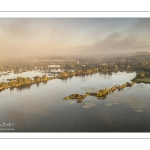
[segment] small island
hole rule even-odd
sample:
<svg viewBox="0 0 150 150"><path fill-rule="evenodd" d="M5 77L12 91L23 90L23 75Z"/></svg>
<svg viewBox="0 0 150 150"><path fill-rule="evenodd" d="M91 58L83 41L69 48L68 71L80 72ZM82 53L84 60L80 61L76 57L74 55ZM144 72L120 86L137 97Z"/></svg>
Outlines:
<svg viewBox="0 0 150 150"><path fill-rule="evenodd" d="M105 96L112 92L114 92L117 88L119 92L121 90L122 90L126 87L130 87L134 85L134 82L129 83L129 82L124 83L126 84L116 86L116 85L109 89L105 88L105 89L98 90L98 92L96 93L88 92L83 95L77 94L72 94L68 96L63 98L63 100L77 99L79 103L79 100L81 104L82 100L80 99L83 99L87 97L88 96L95 96L95 97L104 99L107 97Z"/></svg>
<svg viewBox="0 0 150 150"><path fill-rule="evenodd" d="M137 73L135 77L135 78L132 79L131 81L132 81L131 83L127 82L126 83L122 85L118 85L118 86L116 85L112 87L109 89L106 88L104 89L99 90L97 93L92 93L92 92L90 93L88 92L83 95L77 94L72 94L68 96L63 98L63 100L77 99L79 101L79 99L83 99L87 97L88 96L94 96L98 98L99 99L106 99L106 94L107 96L110 92L114 92L117 88L119 92L120 91L127 87L130 87L134 85L134 83L150 83L150 72L139 72L141 73ZM80 101L81 103L82 101L82 100Z"/></svg>
<svg viewBox="0 0 150 150"><path fill-rule="evenodd" d="M0 81L0 91L4 90L5 89L11 88L18 87L25 85L26 85L42 82L48 82L46 81L51 80L55 78L56 77L48 77L45 75L42 77L37 76L32 79L28 77L27 78L19 77L15 78L17 79L13 79L8 82L4 83L4 82L1 83Z"/></svg>

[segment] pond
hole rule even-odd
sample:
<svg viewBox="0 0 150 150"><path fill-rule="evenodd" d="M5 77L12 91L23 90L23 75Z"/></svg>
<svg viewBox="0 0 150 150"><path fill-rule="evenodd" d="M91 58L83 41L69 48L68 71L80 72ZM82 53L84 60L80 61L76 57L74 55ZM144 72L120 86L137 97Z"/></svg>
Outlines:
<svg viewBox="0 0 150 150"><path fill-rule="evenodd" d="M97 97L89 96L83 99L82 103L77 103L77 100L63 100L64 97L74 93L83 94L89 91L98 91L99 89L110 88L115 85L120 85L130 81L137 74L134 72L129 73L123 72L118 72L111 75L97 73L89 75L81 76L75 76L65 79L57 79L51 80L46 83L42 83L19 87L12 90L8 89L0 92L0 132L149 132L150 130L150 95L149 93L150 89L150 85L141 83L139 84L135 84L131 87L127 87L122 91L115 91L106 96L106 99L97 99ZM5 125L5 129L2 125L5 124L13 124L12 130L9 130Z"/></svg>

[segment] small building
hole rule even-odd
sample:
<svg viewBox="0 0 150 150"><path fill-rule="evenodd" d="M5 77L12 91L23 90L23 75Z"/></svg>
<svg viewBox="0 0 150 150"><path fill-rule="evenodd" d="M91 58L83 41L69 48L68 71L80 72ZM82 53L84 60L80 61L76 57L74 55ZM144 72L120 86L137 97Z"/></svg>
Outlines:
<svg viewBox="0 0 150 150"><path fill-rule="evenodd" d="M64 71L65 70L57 69L59 70L52 69L51 72L60 73Z"/></svg>
<svg viewBox="0 0 150 150"><path fill-rule="evenodd" d="M48 65L48 68L60 68L60 65Z"/></svg>

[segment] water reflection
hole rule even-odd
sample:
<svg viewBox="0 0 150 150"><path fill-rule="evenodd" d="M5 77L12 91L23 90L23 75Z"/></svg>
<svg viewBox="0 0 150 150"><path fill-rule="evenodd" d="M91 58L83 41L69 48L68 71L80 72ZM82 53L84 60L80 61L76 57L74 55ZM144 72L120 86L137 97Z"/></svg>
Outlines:
<svg viewBox="0 0 150 150"><path fill-rule="evenodd" d="M97 97L98 100L105 100L106 99L106 95L105 95L101 97Z"/></svg>
<svg viewBox="0 0 150 150"><path fill-rule="evenodd" d="M36 86L39 87L39 84L41 83L36 83Z"/></svg>
<svg viewBox="0 0 150 150"><path fill-rule="evenodd" d="M32 85L27 84L29 85L25 85L18 87L16 87L17 91L21 91L25 89L28 89L29 90ZM13 89L15 88L11 88L11 90Z"/></svg>
<svg viewBox="0 0 150 150"><path fill-rule="evenodd" d="M13 87L9 88L10 90L11 91L15 89L17 89L17 91L20 91L28 89L28 90L34 85L38 86L37 87L41 86L39 85L42 84L46 85L47 83L47 81L45 81L43 82L31 84L28 84L17 87Z"/></svg>

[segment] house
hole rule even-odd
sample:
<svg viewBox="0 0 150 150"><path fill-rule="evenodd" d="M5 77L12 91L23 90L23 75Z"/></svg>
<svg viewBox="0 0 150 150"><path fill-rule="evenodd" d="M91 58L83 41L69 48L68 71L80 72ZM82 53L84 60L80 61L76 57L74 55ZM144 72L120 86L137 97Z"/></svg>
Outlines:
<svg viewBox="0 0 150 150"><path fill-rule="evenodd" d="M48 65L48 68L60 68L60 65Z"/></svg>

